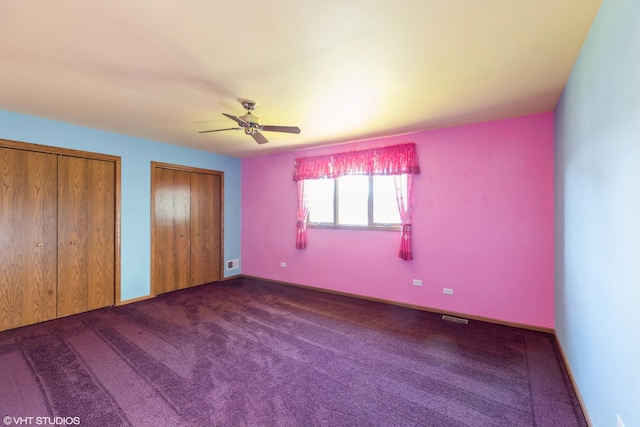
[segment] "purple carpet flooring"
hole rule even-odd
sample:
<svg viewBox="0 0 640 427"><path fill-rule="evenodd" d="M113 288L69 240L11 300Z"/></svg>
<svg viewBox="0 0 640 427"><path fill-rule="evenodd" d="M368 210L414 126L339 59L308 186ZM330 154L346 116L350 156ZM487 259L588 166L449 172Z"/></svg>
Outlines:
<svg viewBox="0 0 640 427"><path fill-rule="evenodd" d="M475 321L465 325L442 321L441 315L249 279L237 279L167 294L143 302L104 309L0 333L0 417L35 417L78 417L81 426L509 426L587 426L552 335L543 333Z"/></svg>

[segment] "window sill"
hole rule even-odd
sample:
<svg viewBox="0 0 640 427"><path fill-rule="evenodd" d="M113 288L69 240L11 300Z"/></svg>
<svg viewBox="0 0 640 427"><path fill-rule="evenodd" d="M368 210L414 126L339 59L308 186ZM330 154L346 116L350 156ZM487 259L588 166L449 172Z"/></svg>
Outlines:
<svg viewBox="0 0 640 427"><path fill-rule="evenodd" d="M332 229L362 230L370 230L393 231L401 231L401 225L397 224L391 225L365 225L361 226L357 225L342 225L319 223L307 223L307 228Z"/></svg>

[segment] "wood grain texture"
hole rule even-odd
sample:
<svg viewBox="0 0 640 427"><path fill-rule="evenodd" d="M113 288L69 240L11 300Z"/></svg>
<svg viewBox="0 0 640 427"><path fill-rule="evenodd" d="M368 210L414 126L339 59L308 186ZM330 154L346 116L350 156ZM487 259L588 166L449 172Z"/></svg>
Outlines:
<svg viewBox="0 0 640 427"><path fill-rule="evenodd" d="M115 264L115 167L113 162L107 161L65 156L59 156L58 167L58 317L74 314L114 304Z"/></svg>
<svg viewBox="0 0 640 427"><path fill-rule="evenodd" d="M56 159L55 155L4 148L0 148L0 331L56 318L56 226L57 216Z"/></svg>
<svg viewBox="0 0 640 427"><path fill-rule="evenodd" d="M223 234L223 200L224 176L223 172L158 162L152 162L152 233L151 237L152 255L151 265L152 295L221 280L222 274ZM188 246L183 245L183 238L188 236ZM182 201L183 206L175 207L176 201Z"/></svg>
<svg viewBox="0 0 640 427"><path fill-rule="evenodd" d="M114 304L115 292L119 294L120 272L120 157L114 156L0 139L0 312L0 330L8 329ZM79 248L83 243L86 253L76 250L72 258L62 260L62 298L59 299L58 282L59 245L69 237L62 234L58 241L60 228L79 235L84 227L86 231L82 239L73 239ZM64 171L76 173L60 180L63 187L78 200L73 207L60 209L67 221L59 224L58 182ZM80 172L83 167L65 165L65 158L81 158L96 166L93 175ZM67 287L69 277L76 277L73 286ZM78 277L87 285L84 289L78 284ZM62 172L58 171L58 159L62 159ZM68 190L86 185L83 191ZM78 224L70 213L77 213ZM59 312L59 303L64 306ZM66 266L71 266L68 272Z"/></svg>
<svg viewBox="0 0 640 427"><path fill-rule="evenodd" d="M185 288L191 286L190 255L190 202L190 190L191 180L189 172L175 170L156 167L152 171L152 228L153 244L152 267L152 287L155 294L163 293Z"/></svg>
<svg viewBox="0 0 640 427"><path fill-rule="evenodd" d="M120 157L114 157L109 161L113 161L115 170L115 186L114 190L115 202L115 232L114 265L115 282L114 289L114 305L120 305L122 296L121 287L121 217L121 161Z"/></svg>
<svg viewBox="0 0 640 427"><path fill-rule="evenodd" d="M220 231L221 215L221 180L219 175L214 175L198 173L191 173L191 286L218 281L221 277L221 235Z"/></svg>

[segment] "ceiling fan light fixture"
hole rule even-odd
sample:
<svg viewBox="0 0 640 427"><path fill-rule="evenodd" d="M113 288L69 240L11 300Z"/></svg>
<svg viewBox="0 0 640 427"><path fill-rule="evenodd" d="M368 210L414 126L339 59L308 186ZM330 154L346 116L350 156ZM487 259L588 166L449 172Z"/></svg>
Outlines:
<svg viewBox="0 0 640 427"><path fill-rule="evenodd" d="M251 112L246 113L245 115L238 117L242 120L247 123L252 124L259 124L259 118L251 114Z"/></svg>

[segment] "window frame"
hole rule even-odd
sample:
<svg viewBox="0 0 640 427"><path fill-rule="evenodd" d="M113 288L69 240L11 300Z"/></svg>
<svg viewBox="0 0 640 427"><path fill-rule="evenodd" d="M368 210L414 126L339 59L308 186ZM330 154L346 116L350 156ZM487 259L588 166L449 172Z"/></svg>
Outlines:
<svg viewBox="0 0 640 427"><path fill-rule="evenodd" d="M333 222L310 222L310 215L307 216L307 228L314 228L337 229L374 230L400 231L402 228L402 222L392 224L386 223L377 223L373 222L373 206L374 202L373 191L373 175L367 175L368 181L367 211L368 221L367 225L346 224L337 224L339 208L339 198L338 194L339 190L338 181L339 178L330 178L333 182L334 193L333 194Z"/></svg>

